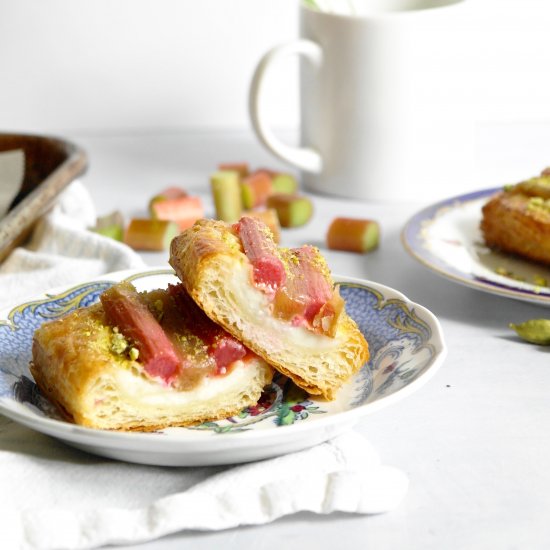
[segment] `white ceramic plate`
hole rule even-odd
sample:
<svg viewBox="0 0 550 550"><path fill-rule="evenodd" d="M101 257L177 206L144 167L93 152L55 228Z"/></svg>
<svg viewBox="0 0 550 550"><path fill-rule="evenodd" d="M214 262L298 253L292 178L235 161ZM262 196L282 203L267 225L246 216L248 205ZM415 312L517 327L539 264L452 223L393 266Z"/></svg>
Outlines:
<svg viewBox="0 0 550 550"><path fill-rule="evenodd" d="M479 226L482 217L481 208L500 188L492 188L448 199L423 209L408 221L402 233L402 240L407 251L424 265L437 273L454 281L479 290L524 301L550 305L550 287L540 283L545 280L550 286L550 269L544 266L491 250L484 246Z"/></svg>
<svg viewBox="0 0 550 550"><path fill-rule="evenodd" d="M178 281L171 270L158 270L118 272L68 289L57 289L0 314L0 412L18 422L38 431L55 437L71 445L99 455L132 462L161 465L182 466L224 464L257 460L302 449L329 439L344 431L364 416L396 401L418 389L434 373L447 353L438 321L428 310L409 301L399 292L375 283L345 278L337 278L349 313L368 336L372 358L353 379L341 389L336 400L329 402L312 399L282 376L267 388L259 406L244 410L240 415L218 422L212 422L191 428L174 428L152 433L127 433L90 429L75 425L60 418L35 385L28 368L33 331L43 322L59 316L77 307L82 307L97 301L99 294L114 282L129 278L140 291L161 288Z"/></svg>

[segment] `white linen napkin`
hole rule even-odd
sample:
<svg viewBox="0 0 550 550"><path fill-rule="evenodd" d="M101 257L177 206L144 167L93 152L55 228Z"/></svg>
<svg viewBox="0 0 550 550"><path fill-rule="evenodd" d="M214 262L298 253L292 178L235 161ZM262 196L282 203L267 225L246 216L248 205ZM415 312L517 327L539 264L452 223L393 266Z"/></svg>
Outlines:
<svg viewBox="0 0 550 550"><path fill-rule="evenodd" d="M128 544L142 542L187 529L210 531L271 522L283 516L303 511L326 514L336 511L367 514L387 512L397 506L405 496L409 481L401 471L381 464L376 452L362 436L351 431L332 440L303 451L267 460L231 467L167 468L121 463L86 454L0 418L0 484L3 494L13 497L0 499L0 548L75 550L111 544Z"/></svg>
<svg viewBox="0 0 550 550"><path fill-rule="evenodd" d="M400 470L381 465L377 453L363 437L353 431L318 446L290 455L233 467L167 468L124 463L87 454L0 416L0 548L39 550L95 548L108 544L129 544L150 540L186 529L215 530L270 522L280 517L302 511L326 514L337 511L365 514L386 512L397 506L407 493L408 480ZM1 308L55 286L73 284L97 275L122 269L144 267L141 258L126 246L86 230L96 219L90 195L81 183L75 182L65 191L56 207L39 222L27 247L16 249L0 267Z"/></svg>

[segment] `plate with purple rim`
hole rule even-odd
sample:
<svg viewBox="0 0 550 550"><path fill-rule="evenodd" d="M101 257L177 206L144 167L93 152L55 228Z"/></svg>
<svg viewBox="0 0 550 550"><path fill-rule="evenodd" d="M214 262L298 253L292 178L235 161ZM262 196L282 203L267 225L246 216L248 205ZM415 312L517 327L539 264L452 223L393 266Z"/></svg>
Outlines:
<svg viewBox="0 0 550 550"><path fill-rule="evenodd" d="M460 284L486 292L514 299L546 305L550 305L550 271L549 267L489 249L484 244L480 228L483 205L502 188L490 188L450 198L427 207L415 214L406 224L402 232L402 243L411 256L436 273Z"/></svg>
<svg viewBox="0 0 550 550"><path fill-rule="evenodd" d="M437 370L446 356L446 348L439 322L429 310L410 301L398 291L374 282L335 276L348 311L368 339L371 357L358 373L340 389L334 402L312 398L281 375L266 389L257 404L228 419L185 428L171 428L149 433L107 431L78 426L62 418L40 392L29 371L33 332L40 324L96 302L103 291L116 282L128 279L141 291L164 287L178 281L172 270L162 268L118 272L67 288L54 289L0 313L0 413L30 428L61 440L70 445L98 455L125 461L166 466L184 466L228 464L262 459L306 448L339 435L367 415L392 404L420 388Z"/></svg>

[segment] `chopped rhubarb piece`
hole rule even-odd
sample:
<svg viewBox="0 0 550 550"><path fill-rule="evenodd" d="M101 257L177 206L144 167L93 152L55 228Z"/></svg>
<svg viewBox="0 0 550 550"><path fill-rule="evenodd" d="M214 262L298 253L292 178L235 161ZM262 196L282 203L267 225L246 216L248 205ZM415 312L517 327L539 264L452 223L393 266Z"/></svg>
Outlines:
<svg viewBox="0 0 550 550"><path fill-rule="evenodd" d="M151 216L155 219L172 221L178 224L181 231L190 227L199 219L204 218L204 210L200 196L183 196L153 200L150 204L150 210Z"/></svg>
<svg viewBox="0 0 550 550"><path fill-rule="evenodd" d="M264 171L259 172L254 172L241 181L242 202L245 209L251 209L256 207L265 205L268 197L272 194L272 178Z"/></svg>
<svg viewBox="0 0 550 550"><path fill-rule="evenodd" d="M166 220L159 220L135 218L130 221L125 233L124 242L136 250L162 251L167 249L170 245L172 239L180 233L178 225L174 222Z"/></svg>
<svg viewBox="0 0 550 550"><path fill-rule="evenodd" d="M182 283L176 285L168 284L168 293L173 299L177 307L183 323L189 329L198 337L208 345L212 343L219 332L224 330L220 326L213 322L199 307L190 296Z"/></svg>
<svg viewBox="0 0 550 550"><path fill-rule="evenodd" d="M232 362L242 359L247 353L247 348L221 327L208 318L188 294L183 284L168 285L168 291L174 300L183 321L189 331L202 340L207 347L209 355L213 357L216 363L218 375L226 373Z"/></svg>
<svg viewBox="0 0 550 550"><path fill-rule="evenodd" d="M379 225L375 220L338 217L332 221L327 232L326 239L327 245L329 249L348 251L362 253L366 253L371 251L378 247L379 243L380 233Z"/></svg>
<svg viewBox="0 0 550 550"><path fill-rule="evenodd" d="M296 194L276 193L268 197L267 202L267 207L276 209L282 227L298 227L303 225L311 219L313 212L313 206L311 200L307 197Z"/></svg>
<svg viewBox="0 0 550 550"><path fill-rule="evenodd" d="M291 194L296 193L298 186L296 179L291 174L281 173L277 173L272 176L273 193L280 193Z"/></svg>
<svg viewBox="0 0 550 550"><path fill-rule="evenodd" d="M222 335L218 335L214 343L210 346L209 351L216 361L219 375L225 373L232 363L245 357L247 351L244 345L230 335L226 333Z"/></svg>
<svg viewBox="0 0 550 550"><path fill-rule="evenodd" d="M122 241L124 233L124 217L120 211L115 211L107 215L103 216L97 218L95 226L91 228L92 231L118 241Z"/></svg>
<svg viewBox="0 0 550 550"><path fill-rule="evenodd" d="M253 271L253 282L258 286L271 292L285 284L286 278L286 274L284 265L277 253L277 247L274 241L270 230L261 220L251 217L244 217L234 226L243 246L244 252L252 265Z"/></svg>
<svg viewBox="0 0 550 550"><path fill-rule="evenodd" d="M315 248L307 245L300 248L288 251L287 265L288 273L286 284L276 292L274 303L274 313L282 318L289 319L296 326L302 325L311 327L314 331L330 335L334 335L337 320L343 307L343 302L338 292L333 289L328 277L326 265Z"/></svg>
<svg viewBox="0 0 550 550"><path fill-rule="evenodd" d="M101 295L100 299L109 323L118 329L132 344L139 352L139 359L147 373L153 377L159 377L168 383L176 374L181 363L172 344L155 318L144 303L142 303L136 289L129 283L120 283L110 288Z"/></svg>
<svg viewBox="0 0 550 550"><path fill-rule="evenodd" d="M254 210L246 213L246 215L250 217L258 218L268 226L272 233L274 242L277 244L280 242L281 236L281 228L278 217L277 212L273 209L267 209L263 210Z"/></svg>
<svg viewBox="0 0 550 550"><path fill-rule="evenodd" d="M242 210L242 204L240 184L240 175L237 171L219 171L211 175L210 180L212 194L214 202L217 219L231 223L235 222L240 218Z"/></svg>
<svg viewBox="0 0 550 550"><path fill-rule="evenodd" d="M153 197L150 202L150 206L154 201L178 198L188 196L188 194L183 188L172 186L165 189Z"/></svg>

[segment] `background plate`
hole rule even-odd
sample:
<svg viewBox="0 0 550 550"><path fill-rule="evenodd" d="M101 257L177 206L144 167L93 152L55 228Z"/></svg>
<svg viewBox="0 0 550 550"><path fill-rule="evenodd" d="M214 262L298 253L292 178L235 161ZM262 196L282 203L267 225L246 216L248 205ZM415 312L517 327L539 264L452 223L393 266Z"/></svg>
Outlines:
<svg viewBox="0 0 550 550"><path fill-rule="evenodd" d="M500 188L492 188L448 199L427 207L412 217L407 223L402 233L402 241L407 251L416 259L433 271L454 281L479 290L524 301L550 305L550 288L540 283L542 279L550 283L550 269L544 266L491 250L484 246L479 226L482 217L481 208Z"/></svg>
<svg viewBox="0 0 550 550"><path fill-rule="evenodd" d="M438 321L428 310L411 302L397 291L375 283L350 278L336 277L349 314L354 318L370 343L371 358L356 376L340 390L336 399L330 402L314 399L281 376L267 387L258 405L244 410L239 415L222 421L210 422L189 428L173 428L151 433L133 433L98 430L78 426L61 419L36 386L28 370L33 332L44 321L58 317L73 309L96 302L101 292L117 281L130 279L140 291L161 288L178 281L171 270L157 270L119 272L67 289L57 289L0 314L0 412L18 422L95 454L133 462L161 465L182 466L224 464L256 460L302 449L329 439L346 430L364 415L378 410L415 391L434 373L447 353Z"/></svg>

